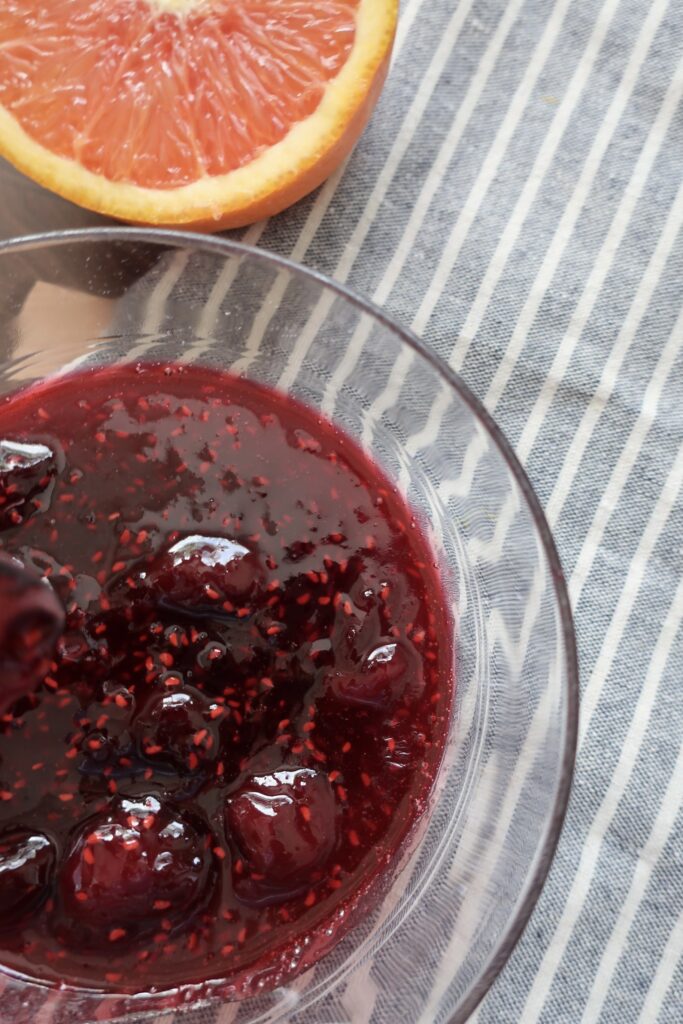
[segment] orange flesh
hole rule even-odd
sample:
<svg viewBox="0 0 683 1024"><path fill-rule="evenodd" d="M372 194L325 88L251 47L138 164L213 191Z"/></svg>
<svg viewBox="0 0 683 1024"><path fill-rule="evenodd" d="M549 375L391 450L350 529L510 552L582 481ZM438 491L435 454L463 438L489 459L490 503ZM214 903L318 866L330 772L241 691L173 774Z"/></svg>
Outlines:
<svg viewBox="0 0 683 1024"><path fill-rule="evenodd" d="M0 5L0 103L35 141L61 157L72 158L89 170L108 179L156 189L168 189L231 171L250 162L316 109L329 82L345 64L354 42L357 0L196 0L173 11L166 0L4 0Z"/></svg>

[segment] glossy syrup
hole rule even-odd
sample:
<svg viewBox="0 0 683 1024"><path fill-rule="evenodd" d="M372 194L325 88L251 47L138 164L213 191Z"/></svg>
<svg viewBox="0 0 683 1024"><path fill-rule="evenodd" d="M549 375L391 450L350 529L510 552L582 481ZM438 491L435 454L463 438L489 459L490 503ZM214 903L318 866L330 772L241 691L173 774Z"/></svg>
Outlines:
<svg viewBox="0 0 683 1024"><path fill-rule="evenodd" d="M441 759L451 706L452 672L451 626L433 554L401 497L373 463L339 429L291 399L244 380L199 367L147 364L74 373L16 394L0 405L0 437L6 440L0 477L0 546L34 574L47 578L63 609L60 635L40 689L15 701L0 721L0 962L32 977L134 992L223 977L235 995L280 982L330 949L389 876L401 845L419 820ZM11 456L15 444L34 446L24 462ZM0 588L0 618L12 614Z"/></svg>

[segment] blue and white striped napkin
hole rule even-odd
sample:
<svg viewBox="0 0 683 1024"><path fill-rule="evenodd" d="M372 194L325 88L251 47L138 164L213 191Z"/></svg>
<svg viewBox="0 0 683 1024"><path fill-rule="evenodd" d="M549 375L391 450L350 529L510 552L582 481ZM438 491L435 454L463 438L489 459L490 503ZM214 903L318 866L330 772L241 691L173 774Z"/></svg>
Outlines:
<svg viewBox="0 0 683 1024"><path fill-rule="evenodd" d="M569 580L577 627L582 679L580 746L574 792L554 866L525 934L476 1016L477 1024L648 1024L683 1021L683 626L683 2L656 0L404 0L392 72L373 121L347 166L311 200L239 237L297 259L364 292L424 338L474 388L512 441L546 509ZM381 1006L367 1005L354 1022L381 1020Z"/></svg>

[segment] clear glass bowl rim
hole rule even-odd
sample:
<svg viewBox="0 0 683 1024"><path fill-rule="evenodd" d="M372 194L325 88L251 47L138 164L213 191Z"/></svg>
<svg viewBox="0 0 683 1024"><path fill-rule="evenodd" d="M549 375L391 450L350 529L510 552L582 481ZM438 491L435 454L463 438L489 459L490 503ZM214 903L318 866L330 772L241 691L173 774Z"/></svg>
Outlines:
<svg viewBox="0 0 683 1024"><path fill-rule="evenodd" d="M540 536L551 573L566 653L566 712L563 723L557 786L544 838L536 854L536 864L524 887L514 915L483 968L446 1024L464 1024L479 1004L503 968L527 924L549 871L561 832L570 794L576 753L579 707L579 682L576 640L569 597L561 564L552 534L539 500L511 445L493 418L459 375L454 371L408 328L401 326L370 300L324 274L274 253L225 238L184 231L117 226L107 226L36 233L0 241L0 255L81 243L127 242L199 250L219 256L245 257L304 278L331 291L380 324L431 366L440 378L454 390L489 434L519 486Z"/></svg>

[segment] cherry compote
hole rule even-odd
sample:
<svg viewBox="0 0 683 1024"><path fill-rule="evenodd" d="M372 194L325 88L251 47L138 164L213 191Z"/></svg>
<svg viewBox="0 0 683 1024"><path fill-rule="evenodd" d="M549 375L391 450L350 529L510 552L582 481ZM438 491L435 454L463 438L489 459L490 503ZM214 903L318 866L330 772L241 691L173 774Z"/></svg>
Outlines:
<svg viewBox="0 0 683 1024"><path fill-rule="evenodd" d="M144 364L102 368L56 378L6 398L0 406L0 719L0 962L28 976L121 991L141 991L222 977L237 995L280 982L330 948L391 874L399 849L419 821L441 760L452 702L451 628L433 552L396 489L350 439L303 404L253 383L197 366Z"/></svg>

